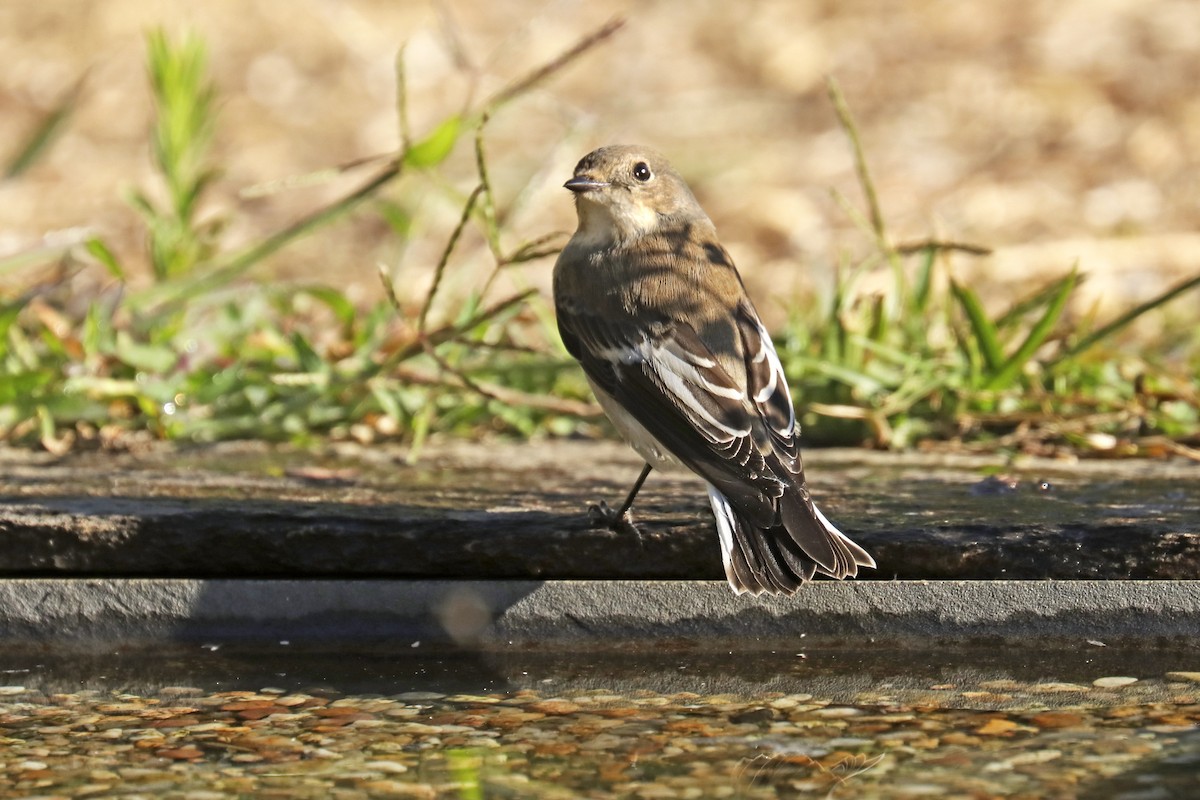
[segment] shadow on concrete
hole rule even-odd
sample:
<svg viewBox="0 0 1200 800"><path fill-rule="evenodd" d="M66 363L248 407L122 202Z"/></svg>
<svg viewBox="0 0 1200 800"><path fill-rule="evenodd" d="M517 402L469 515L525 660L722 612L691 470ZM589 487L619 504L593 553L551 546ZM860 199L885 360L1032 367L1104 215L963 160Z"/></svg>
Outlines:
<svg viewBox="0 0 1200 800"><path fill-rule="evenodd" d="M593 528L583 508L574 513L522 508L451 508L395 502L366 505L331 501L294 501L232 498L204 499L111 496L0 499L0 575L12 576L301 577L460 577L509 579L631 577L674 578L719 578L722 574L712 523L695 515L656 517L645 522L642 537Z"/></svg>

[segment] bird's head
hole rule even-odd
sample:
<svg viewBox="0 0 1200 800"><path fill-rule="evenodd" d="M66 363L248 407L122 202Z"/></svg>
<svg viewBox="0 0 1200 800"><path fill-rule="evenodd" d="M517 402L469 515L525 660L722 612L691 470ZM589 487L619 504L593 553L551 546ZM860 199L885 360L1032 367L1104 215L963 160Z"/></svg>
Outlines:
<svg viewBox="0 0 1200 800"><path fill-rule="evenodd" d="M637 146L615 145L596 149L579 161L572 178L563 185L575 194L580 226L576 236L585 238L598 245L626 243L660 231L674 222L685 222L706 217L687 185L662 155L651 149Z"/></svg>

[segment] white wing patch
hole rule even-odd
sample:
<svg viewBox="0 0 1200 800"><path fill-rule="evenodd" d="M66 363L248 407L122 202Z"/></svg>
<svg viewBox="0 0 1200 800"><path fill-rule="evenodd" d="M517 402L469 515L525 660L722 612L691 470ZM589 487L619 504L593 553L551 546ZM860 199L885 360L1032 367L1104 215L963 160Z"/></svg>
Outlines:
<svg viewBox="0 0 1200 800"><path fill-rule="evenodd" d="M724 434L719 440L726 442L751 435L749 427L734 427L718 419L710 409L713 404L712 398L719 398L739 404L744 403L744 394L737 387L715 382L700 371L717 366L715 360L674 347L670 343L656 344L643 337L639 344L643 360L647 363L663 387L690 418L702 420L715 432ZM705 402L705 394L710 400Z"/></svg>
<svg viewBox="0 0 1200 800"><path fill-rule="evenodd" d="M597 359L615 362L627 366L643 363L645 360L641 347L609 347L596 350L594 354Z"/></svg>
<svg viewBox="0 0 1200 800"><path fill-rule="evenodd" d="M773 344L772 340L760 321L754 320L760 339L760 346L752 360L755 365L767 361L770 375L769 382L758 390L754 398L755 402L761 404L771 403L787 407L788 413L788 422L786 434L790 435L795 429L795 414L787 384L786 376Z"/></svg>

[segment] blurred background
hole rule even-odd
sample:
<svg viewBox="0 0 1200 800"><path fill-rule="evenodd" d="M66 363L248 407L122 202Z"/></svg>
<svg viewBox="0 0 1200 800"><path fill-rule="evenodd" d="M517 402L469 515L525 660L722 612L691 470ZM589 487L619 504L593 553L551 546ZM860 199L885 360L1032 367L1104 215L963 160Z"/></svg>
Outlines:
<svg viewBox="0 0 1200 800"><path fill-rule="evenodd" d="M406 44L412 129L419 133L551 58L615 13L629 21L619 34L493 119L487 139L500 202L521 201L511 221L514 237L573 228L572 203L559 187L578 158L596 145L618 142L648 143L667 153L690 180L749 281L783 297L826 274L841 252L863 247L862 238L831 197L833 188L860 202L849 149L824 92L826 75L837 78L854 112L895 241L940 237L998 248L997 258L975 265L990 282L1022 282L1078 260L1093 277L1085 292L1145 297L1169 275L1196 264L1200 201L1200 5L1184 0L1060 0L979 6L954 2L648 2L336 0L215 0L206 3L60 0L0 5L0 40L7 66L0 74L0 147L15 148L68 94L78 92L74 110L42 158L17 180L0 182L0 256L18 252L82 226L102 232L126 261L136 264L142 244L137 216L121 201L122 191L153 185L147 142L152 110L145 69L144 36L152 26L198 33L207 43L219 97L215 157L221 172L205 211L231 215L230 241L257 237L345 190L336 183L249 200L238 196L242 189L397 149L395 56ZM365 294L377 292L376 264L382 260L427 281L440 241L402 253L384 228L362 217L290 248L268 264L276 275L334 277ZM450 227L459 210L432 194L425 225ZM473 179L470 147L462 146L447 167L468 189Z"/></svg>

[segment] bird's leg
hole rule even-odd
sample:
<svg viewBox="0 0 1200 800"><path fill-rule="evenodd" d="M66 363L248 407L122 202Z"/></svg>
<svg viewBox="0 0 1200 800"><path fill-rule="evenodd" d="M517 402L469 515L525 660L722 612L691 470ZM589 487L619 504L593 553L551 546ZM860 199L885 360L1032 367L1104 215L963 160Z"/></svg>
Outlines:
<svg viewBox="0 0 1200 800"><path fill-rule="evenodd" d="M649 474L652 470L652 466L648 463L646 463L627 496L626 500L616 514L617 519L623 519L629 512L637 495Z"/></svg>
<svg viewBox="0 0 1200 800"><path fill-rule="evenodd" d="M635 498L652 469L650 464L646 463L620 509L614 512L604 500L589 508L589 514L596 527L605 527L616 532L627 532L638 533L629 513Z"/></svg>

